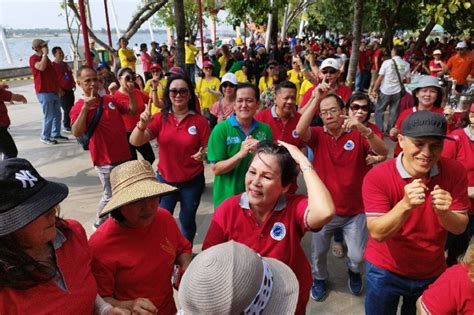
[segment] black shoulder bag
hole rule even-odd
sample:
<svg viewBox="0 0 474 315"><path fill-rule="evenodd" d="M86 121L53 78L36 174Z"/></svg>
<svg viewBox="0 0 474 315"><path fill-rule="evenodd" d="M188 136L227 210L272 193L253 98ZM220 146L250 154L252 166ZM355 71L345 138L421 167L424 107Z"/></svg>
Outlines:
<svg viewBox="0 0 474 315"><path fill-rule="evenodd" d="M76 138L78 143L79 143L85 151L89 150L89 143L92 135L100 119L103 112L103 99L104 98L100 97L100 103L97 109L96 110L94 117L90 124L87 128L86 132L82 135Z"/></svg>
<svg viewBox="0 0 474 315"><path fill-rule="evenodd" d="M399 81L400 87L401 85L401 90L400 95L401 93L401 98L406 94L406 90L403 83L401 79L400 73L399 73L397 64L393 58L392 61L394 64L395 70Z"/></svg>

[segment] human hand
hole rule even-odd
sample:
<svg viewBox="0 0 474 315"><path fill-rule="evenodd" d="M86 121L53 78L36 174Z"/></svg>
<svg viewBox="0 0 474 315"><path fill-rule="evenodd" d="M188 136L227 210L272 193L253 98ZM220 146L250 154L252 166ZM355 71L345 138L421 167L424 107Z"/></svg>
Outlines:
<svg viewBox="0 0 474 315"><path fill-rule="evenodd" d="M159 81L156 79L152 79L150 82L150 87L153 89L157 89L158 85L159 85Z"/></svg>
<svg viewBox="0 0 474 315"><path fill-rule="evenodd" d="M135 88L135 86L133 82L126 82L126 83L124 87L125 91L130 95L132 95Z"/></svg>
<svg viewBox="0 0 474 315"><path fill-rule="evenodd" d="M376 99L378 96L378 94L376 90L374 89L372 89L369 94L371 96Z"/></svg>
<svg viewBox="0 0 474 315"><path fill-rule="evenodd" d="M297 147L294 145L287 143L283 141L279 140L278 144L286 148L289 152L291 156L300 167L302 166L311 165L311 163L307 158L305 154Z"/></svg>
<svg viewBox="0 0 474 315"><path fill-rule="evenodd" d="M27 100L23 95L19 94L12 94L11 101L19 102L23 102L21 103L26 104L27 102Z"/></svg>
<svg viewBox="0 0 474 315"><path fill-rule="evenodd" d="M49 51L48 46L44 46L41 48L42 54L47 56Z"/></svg>
<svg viewBox="0 0 474 315"><path fill-rule="evenodd" d="M132 314L143 315L157 314L158 310L156 307L149 299L145 298L138 298L134 300L133 301L130 307L130 312L131 310Z"/></svg>
<svg viewBox="0 0 474 315"><path fill-rule="evenodd" d="M117 83L116 82L112 82L109 86L108 88L109 92L110 95L111 93L111 95L115 93L118 89L119 87Z"/></svg>
<svg viewBox="0 0 474 315"><path fill-rule="evenodd" d="M318 87L313 90L312 94L312 98L319 100L326 96L328 94L333 91L328 83L324 81L322 81L318 86Z"/></svg>
<svg viewBox="0 0 474 315"><path fill-rule="evenodd" d="M241 143L241 147L239 153L243 159L244 158L250 153L251 155L254 151L255 153L256 146L258 145L259 141L255 139L251 136L249 136Z"/></svg>
<svg viewBox="0 0 474 315"><path fill-rule="evenodd" d="M146 127L147 124L152 120L151 109L151 102L147 103L149 104L145 104L145 108L143 112L140 115L140 123Z"/></svg>
<svg viewBox="0 0 474 315"><path fill-rule="evenodd" d="M344 119L344 122L342 126L343 129L349 129L357 131L362 132L368 133L369 132L367 127L366 127L361 123L356 119L358 118L348 116L346 115L340 115L340 117Z"/></svg>
<svg viewBox="0 0 474 315"><path fill-rule="evenodd" d="M392 138L396 138L398 136L399 132L399 130L397 128L393 127L389 132L389 136Z"/></svg>
<svg viewBox="0 0 474 315"><path fill-rule="evenodd" d="M432 203L433 207L438 214L442 213L446 211L449 211L449 207L451 206L452 201L452 197L450 193L440 188L439 185L435 185L435 186L432 192L430 193L432 197Z"/></svg>
<svg viewBox="0 0 474 315"><path fill-rule="evenodd" d="M191 155L191 159L192 158L197 161L204 161L206 158L207 153L205 148L201 147L200 147L197 153Z"/></svg>
<svg viewBox="0 0 474 315"><path fill-rule="evenodd" d="M428 187L423 183L422 179L415 179L410 183L404 186L404 190L405 194L403 200L408 208L412 209L424 203L425 203L426 193Z"/></svg>
<svg viewBox="0 0 474 315"><path fill-rule="evenodd" d="M375 155L369 155L371 154L367 155L366 160L366 165L372 165L378 162L377 156Z"/></svg>
<svg viewBox="0 0 474 315"><path fill-rule="evenodd" d="M132 314L131 311L128 310L120 307L112 307L108 309L101 315L130 315Z"/></svg>

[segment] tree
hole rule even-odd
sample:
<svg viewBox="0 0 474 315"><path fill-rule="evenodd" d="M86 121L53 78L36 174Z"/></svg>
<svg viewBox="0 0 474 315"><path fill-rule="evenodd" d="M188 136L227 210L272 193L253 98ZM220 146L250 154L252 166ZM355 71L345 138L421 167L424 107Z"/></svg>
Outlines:
<svg viewBox="0 0 474 315"><path fill-rule="evenodd" d="M182 67L184 70L185 60L184 40L185 36L185 15L184 4L183 0L174 0L175 22L177 45L175 56L175 65Z"/></svg>
<svg viewBox="0 0 474 315"><path fill-rule="evenodd" d="M70 9L67 4L67 0L63 0L60 6L64 11L64 15L66 19L67 30L70 37L71 43L71 49L73 53L74 69L79 68L77 63L79 59L78 45L80 34L80 21L75 15L71 15ZM73 28L73 27L75 27L75 32Z"/></svg>
<svg viewBox="0 0 474 315"><path fill-rule="evenodd" d="M352 33L353 37L352 48L352 53L350 58L348 70L348 74L346 80L346 85L352 88L354 85L355 76L356 74L359 55L359 50L361 39L362 34L363 8L364 4L363 0L354 0L353 9L354 7L353 29Z"/></svg>

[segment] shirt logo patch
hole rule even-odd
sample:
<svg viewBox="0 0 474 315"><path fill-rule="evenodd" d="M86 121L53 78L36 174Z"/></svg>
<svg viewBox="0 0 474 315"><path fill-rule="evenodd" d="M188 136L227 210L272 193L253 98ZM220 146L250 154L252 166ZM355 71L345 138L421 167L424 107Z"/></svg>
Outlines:
<svg viewBox="0 0 474 315"><path fill-rule="evenodd" d="M111 101L110 103L109 101L108 106L111 110L115 110L115 106Z"/></svg>
<svg viewBox="0 0 474 315"><path fill-rule="evenodd" d="M239 137L237 136L232 136L234 137L229 136L228 138L227 136L226 143L228 145L235 144L239 144L241 141Z"/></svg>
<svg viewBox="0 0 474 315"><path fill-rule="evenodd" d="M355 147L355 145L353 141L351 140L349 140L345 143L344 148L347 151L352 151Z"/></svg>
<svg viewBox="0 0 474 315"><path fill-rule="evenodd" d="M28 188L29 185L31 188L35 186L35 183L33 183L39 180L34 176L31 174L29 170L21 170L21 171L15 174L15 179L16 179L22 182L23 189L24 188Z"/></svg>
<svg viewBox="0 0 474 315"><path fill-rule="evenodd" d="M197 134L197 130L196 126L192 126L188 128L188 133L191 135L195 135Z"/></svg>
<svg viewBox="0 0 474 315"><path fill-rule="evenodd" d="M293 130L292 133L292 137L296 139L297 138L299 138L299 136L296 130Z"/></svg>
<svg viewBox="0 0 474 315"><path fill-rule="evenodd" d="M286 233L286 229L284 224L280 222L276 222L273 226L270 232L271 237L275 240L278 241L280 241L285 237Z"/></svg>

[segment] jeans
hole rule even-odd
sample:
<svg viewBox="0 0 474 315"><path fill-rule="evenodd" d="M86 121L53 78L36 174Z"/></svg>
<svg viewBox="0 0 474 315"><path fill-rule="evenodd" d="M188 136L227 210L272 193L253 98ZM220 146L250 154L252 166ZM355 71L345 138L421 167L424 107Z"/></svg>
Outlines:
<svg viewBox="0 0 474 315"><path fill-rule="evenodd" d="M70 111L74 104L75 99L74 92L73 90L64 90L64 95L60 98L61 106L61 107L63 111L63 127L69 129L71 129L71 120L69 115Z"/></svg>
<svg viewBox="0 0 474 315"><path fill-rule="evenodd" d="M365 307L366 315L396 315L400 297L403 297L403 303L401 309L401 315L416 315L416 302L428 285L434 282L437 277L419 280L410 279L382 269L377 267L369 262L366 262L366 288Z"/></svg>
<svg viewBox="0 0 474 315"><path fill-rule="evenodd" d="M348 260L347 263L349 269L353 272L360 273L359 267L363 260L363 256L367 241L368 233L366 225L366 215L363 213L351 216L339 216L337 215L318 232L312 233L311 252L313 278L319 280L327 280L329 276L327 269L327 255L330 245L332 236L337 229L341 228L346 245L348 250L347 255Z"/></svg>
<svg viewBox="0 0 474 315"><path fill-rule="evenodd" d="M194 85L195 85L195 64L185 64L185 73Z"/></svg>
<svg viewBox="0 0 474 315"><path fill-rule="evenodd" d="M205 180L204 173L202 173L188 181L179 183L168 182L157 173L157 178L160 182L169 184L178 188L178 191L161 197L160 207L168 210L172 215L178 200L180 203L180 210L179 219L182 233L192 244L196 233L196 213L200 203L202 193L203 193L205 185Z"/></svg>
<svg viewBox="0 0 474 315"><path fill-rule="evenodd" d="M370 83L371 72L367 70L361 70L363 71L358 71L356 74L355 87L355 91L363 92L364 90L368 90Z"/></svg>
<svg viewBox="0 0 474 315"><path fill-rule="evenodd" d="M375 105L375 121L378 128L383 132L387 133L393 128L398 117L399 116L400 108L401 92L391 95L386 95L379 91L378 99ZM384 116L387 106L390 106L389 113L389 119L386 130L384 127Z"/></svg>
<svg viewBox="0 0 474 315"><path fill-rule="evenodd" d="M52 92L46 93L37 93L37 97L41 105L44 117L43 122L41 137L43 139L48 139L60 136L61 124L61 118L60 99L57 94Z"/></svg>
<svg viewBox="0 0 474 315"><path fill-rule="evenodd" d="M102 210L106 205L109 201L112 195L112 191L110 179L110 175L113 168L119 164L112 164L110 165L94 166L99 176L99 178L102 184L103 190L103 194L98 206L97 210L96 215L95 225L97 226L101 224L105 221L107 217L99 218L99 216Z"/></svg>
<svg viewBox="0 0 474 315"><path fill-rule="evenodd" d="M0 158L2 157L1 155L3 155L3 159L15 158L18 154L18 151L14 141L12 137L8 131L7 128L1 128L0 126Z"/></svg>

